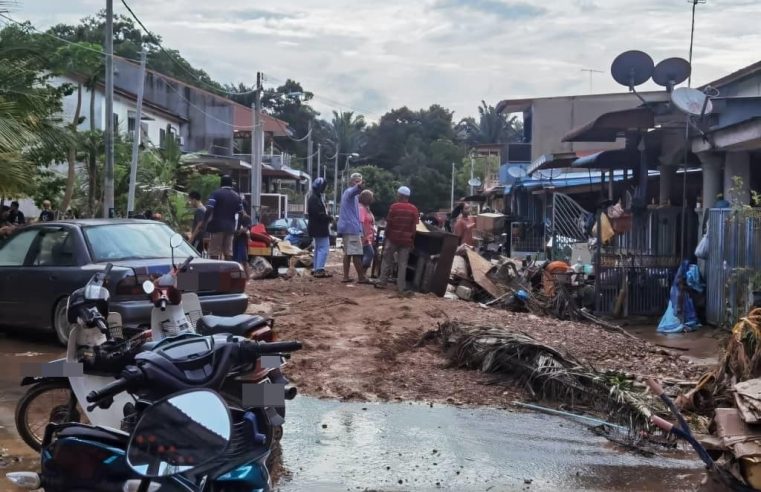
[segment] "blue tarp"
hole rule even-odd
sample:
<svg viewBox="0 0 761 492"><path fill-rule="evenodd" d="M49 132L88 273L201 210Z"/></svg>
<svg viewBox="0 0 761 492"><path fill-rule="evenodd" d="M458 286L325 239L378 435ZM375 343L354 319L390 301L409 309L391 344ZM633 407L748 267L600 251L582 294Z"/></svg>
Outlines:
<svg viewBox="0 0 761 492"><path fill-rule="evenodd" d="M657 329L658 333L677 333L693 331L700 327L693 300L690 294L690 276L692 276L692 282L695 282L695 272L690 273L692 268L688 261L684 260L680 266L675 276L671 287L668 306L665 313L661 319ZM699 283L699 273L698 275L698 285Z"/></svg>

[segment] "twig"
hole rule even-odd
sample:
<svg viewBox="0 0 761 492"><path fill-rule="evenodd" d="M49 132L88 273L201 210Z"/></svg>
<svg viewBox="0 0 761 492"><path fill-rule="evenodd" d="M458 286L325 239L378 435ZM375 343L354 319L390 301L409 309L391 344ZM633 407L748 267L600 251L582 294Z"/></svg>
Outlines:
<svg viewBox="0 0 761 492"><path fill-rule="evenodd" d="M640 340L637 336L630 333L623 329L622 327L606 322L603 320L594 316L590 313L584 309L579 310L579 312L582 316L588 320L609 331L616 332L626 336L632 339Z"/></svg>

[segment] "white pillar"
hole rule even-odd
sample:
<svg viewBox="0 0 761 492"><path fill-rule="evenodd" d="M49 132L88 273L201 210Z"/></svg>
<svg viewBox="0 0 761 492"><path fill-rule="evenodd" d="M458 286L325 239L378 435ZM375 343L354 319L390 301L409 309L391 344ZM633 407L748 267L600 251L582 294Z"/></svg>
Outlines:
<svg viewBox="0 0 761 492"><path fill-rule="evenodd" d="M713 207L717 200L717 195L723 192L723 183L722 170L724 158L724 153L700 152L697 155L702 165L703 182L702 193L702 208L707 209Z"/></svg>
<svg viewBox="0 0 761 492"><path fill-rule="evenodd" d="M724 187L724 197L734 205L746 205L750 204L750 156L748 152L727 152L725 160Z"/></svg>
<svg viewBox="0 0 761 492"><path fill-rule="evenodd" d="M670 203L672 186L675 175L678 167L669 165L663 165L658 169L660 170L659 185L659 205L665 205Z"/></svg>

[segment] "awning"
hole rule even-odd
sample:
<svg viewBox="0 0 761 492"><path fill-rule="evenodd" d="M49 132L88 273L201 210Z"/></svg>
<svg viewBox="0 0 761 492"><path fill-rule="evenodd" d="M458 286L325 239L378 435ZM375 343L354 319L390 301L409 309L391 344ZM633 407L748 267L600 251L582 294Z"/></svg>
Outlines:
<svg viewBox="0 0 761 492"><path fill-rule="evenodd" d="M206 154L194 153L192 154L187 154L181 157L181 163L200 168L209 168L222 171L241 170L251 170L251 164L234 157L219 156Z"/></svg>
<svg viewBox="0 0 761 492"><path fill-rule="evenodd" d="M531 162L527 169L527 173L529 176L541 170L556 169L568 168L580 156L575 152L565 152L561 153L552 153L544 154Z"/></svg>
<svg viewBox="0 0 761 492"><path fill-rule="evenodd" d="M579 158L572 162L572 167L577 168L584 168L602 170L631 169L639 166L641 159L641 155L639 151L623 149L611 150L604 151Z"/></svg>
<svg viewBox="0 0 761 492"><path fill-rule="evenodd" d="M562 142L613 142L624 136L627 131L646 129L654 127L655 123L655 117L653 111L648 108L640 107L637 108L606 113L587 123L572 130L563 137Z"/></svg>

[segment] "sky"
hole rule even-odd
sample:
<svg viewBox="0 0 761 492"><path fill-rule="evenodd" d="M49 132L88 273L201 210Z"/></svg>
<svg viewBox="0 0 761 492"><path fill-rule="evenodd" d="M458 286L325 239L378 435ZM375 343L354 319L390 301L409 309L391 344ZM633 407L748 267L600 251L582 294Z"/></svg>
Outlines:
<svg viewBox="0 0 761 492"><path fill-rule="evenodd" d="M590 74L582 69L593 69L591 93L626 91L610 77L610 64L617 54L634 48L649 53L656 62L674 56L688 58L691 14L691 0L294 0L287 1L219 0L213 2L184 0L126 0L149 29L162 36L165 46L179 50L187 59L219 81L252 84L258 71L265 73L265 86L277 86L289 77L302 83L305 90L316 93L312 105L327 118L332 110L355 111L374 121L390 109L406 106L416 110L436 103L455 111L455 119L475 115L482 99L493 106L502 99L590 94ZM709 0L698 6L693 61L693 85L706 83L759 60L761 4L758 0ZM72 23L105 7L105 0L18 0L9 13L15 20L29 20L41 30L59 22ZM128 14L119 0L114 0L116 13ZM650 82L640 89L659 89Z"/></svg>

